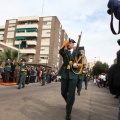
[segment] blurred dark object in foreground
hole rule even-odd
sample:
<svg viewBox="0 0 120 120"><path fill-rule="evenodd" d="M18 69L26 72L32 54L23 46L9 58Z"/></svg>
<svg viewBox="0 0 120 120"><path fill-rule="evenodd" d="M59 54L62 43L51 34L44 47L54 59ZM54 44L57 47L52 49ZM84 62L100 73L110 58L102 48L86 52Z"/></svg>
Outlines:
<svg viewBox="0 0 120 120"><path fill-rule="evenodd" d="M119 38L117 42L118 44L119 46L120 44L120 40Z"/></svg>

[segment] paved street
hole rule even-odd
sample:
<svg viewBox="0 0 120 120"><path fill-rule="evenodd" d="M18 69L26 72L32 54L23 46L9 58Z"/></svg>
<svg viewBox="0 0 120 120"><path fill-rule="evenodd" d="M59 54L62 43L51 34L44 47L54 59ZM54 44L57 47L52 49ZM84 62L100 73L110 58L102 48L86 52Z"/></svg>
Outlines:
<svg viewBox="0 0 120 120"><path fill-rule="evenodd" d="M55 83L47 84L46 86L42 86L41 87L39 83L33 83L35 84L25 85L27 86L23 89L18 90L16 86L12 86L8 87L4 86L0 86L0 120L65 120L65 103L60 93L60 83ZM83 83L83 88L81 94L82 95L78 97L76 93L76 98L72 113L72 120L117 120L118 106L118 99L115 99L109 92L107 88L99 88L93 84L91 80L88 87L88 91L84 89L84 85Z"/></svg>

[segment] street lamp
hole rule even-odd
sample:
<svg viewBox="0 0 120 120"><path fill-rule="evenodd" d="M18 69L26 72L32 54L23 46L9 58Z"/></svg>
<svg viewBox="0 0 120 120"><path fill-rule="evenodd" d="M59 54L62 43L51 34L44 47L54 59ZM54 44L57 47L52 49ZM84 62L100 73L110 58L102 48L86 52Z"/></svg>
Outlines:
<svg viewBox="0 0 120 120"><path fill-rule="evenodd" d="M19 46L18 51L18 55L17 62L19 60L20 50L21 39L20 41L19 39Z"/></svg>
<svg viewBox="0 0 120 120"><path fill-rule="evenodd" d="M47 56L46 61L46 66L47 66L49 58Z"/></svg>

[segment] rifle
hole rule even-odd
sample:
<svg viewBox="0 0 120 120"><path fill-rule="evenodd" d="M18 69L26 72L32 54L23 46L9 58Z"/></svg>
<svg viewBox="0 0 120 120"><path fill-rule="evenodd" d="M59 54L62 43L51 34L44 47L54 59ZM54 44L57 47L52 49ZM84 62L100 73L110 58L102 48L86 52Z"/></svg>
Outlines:
<svg viewBox="0 0 120 120"><path fill-rule="evenodd" d="M82 31L81 33L78 37L78 40L75 53L74 63L78 63L77 59L77 55L79 50L80 41L81 39Z"/></svg>

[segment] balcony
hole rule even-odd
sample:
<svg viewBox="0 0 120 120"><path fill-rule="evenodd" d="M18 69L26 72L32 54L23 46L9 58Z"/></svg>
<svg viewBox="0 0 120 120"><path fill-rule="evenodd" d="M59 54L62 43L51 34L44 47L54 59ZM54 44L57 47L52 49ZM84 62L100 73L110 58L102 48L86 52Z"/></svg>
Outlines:
<svg viewBox="0 0 120 120"><path fill-rule="evenodd" d="M17 29L24 28L37 28L38 30L38 24L34 24L36 23L32 24L27 24L21 25L17 25Z"/></svg>
<svg viewBox="0 0 120 120"><path fill-rule="evenodd" d="M39 17L37 16L28 16L26 17L20 17L19 16L18 21L39 21Z"/></svg>
<svg viewBox="0 0 120 120"><path fill-rule="evenodd" d="M14 38L14 34L12 35L7 35L7 38Z"/></svg>
<svg viewBox="0 0 120 120"><path fill-rule="evenodd" d="M17 33L22 32L24 33L25 32L36 32L37 30L37 28L17 28L16 32L19 32Z"/></svg>
<svg viewBox="0 0 120 120"><path fill-rule="evenodd" d="M37 45L37 42L38 41L34 40L29 41L31 40L28 41L27 39L26 44L29 45Z"/></svg>
<svg viewBox="0 0 120 120"><path fill-rule="evenodd" d="M4 49L2 48L0 48L0 52L1 50L3 53Z"/></svg>
<svg viewBox="0 0 120 120"><path fill-rule="evenodd" d="M0 37L0 40L3 40L3 37Z"/></svg>
<svg viewBox="0 0 120 120"><path fill-rule="evenodd" d="M16 37L37 37L37 32L23 32L21 33L16 33Z"/></svg>
<svg viewBox="0 0 120 120"><path fill-rule="evenodd" d="M15 31L15 27L11 28L8 28L8 31Z"/></svg>
<svg viewBox="0 0 120 120"><path fill-rule="evenodd" d="M15 19L13 20L9 20L9 24L12 23L12 24L17 22L16 21Z"/></svg>
<svg viewBox="0 0 120 120"><path fill-rule="evenodd" d="M18 45L21 44L21 41L15 41L14 45Z"/></svg>
<svg viewBox="0 0 120 120"><path fill-rule="evenodd" d="M44 25L43 24L42 29L51 29L51 25Z"/></svg>
<svg viewBox="0 0 120 120"><path fill-rule="evenodd" d="M45 17L44 16L43 21L52 21L52 17Z"/></svg>
<svg viewBox="0 0 120 120"><path fill-rule="evenodd" d="M34 49L20 49L20 53L27 54L36 54L36 50Z"/></svg>
<svg viewBox="0 0 120 120"><path fill-rule="evenodd" d="M4 32L5 31L0 31L0 35L1 33L3 36Z"/></svg>
<svg viewBox="0 0 120 120"><path fill-rule="evenodd" d="M50 34L42 34L41 38L42 37L50 37Z"/></svg>
<svg viewBox="0 0 120 120"><path fill-rule="evenodd" d="M0 29L5 29L5 26L0 26Z"/></svg>

